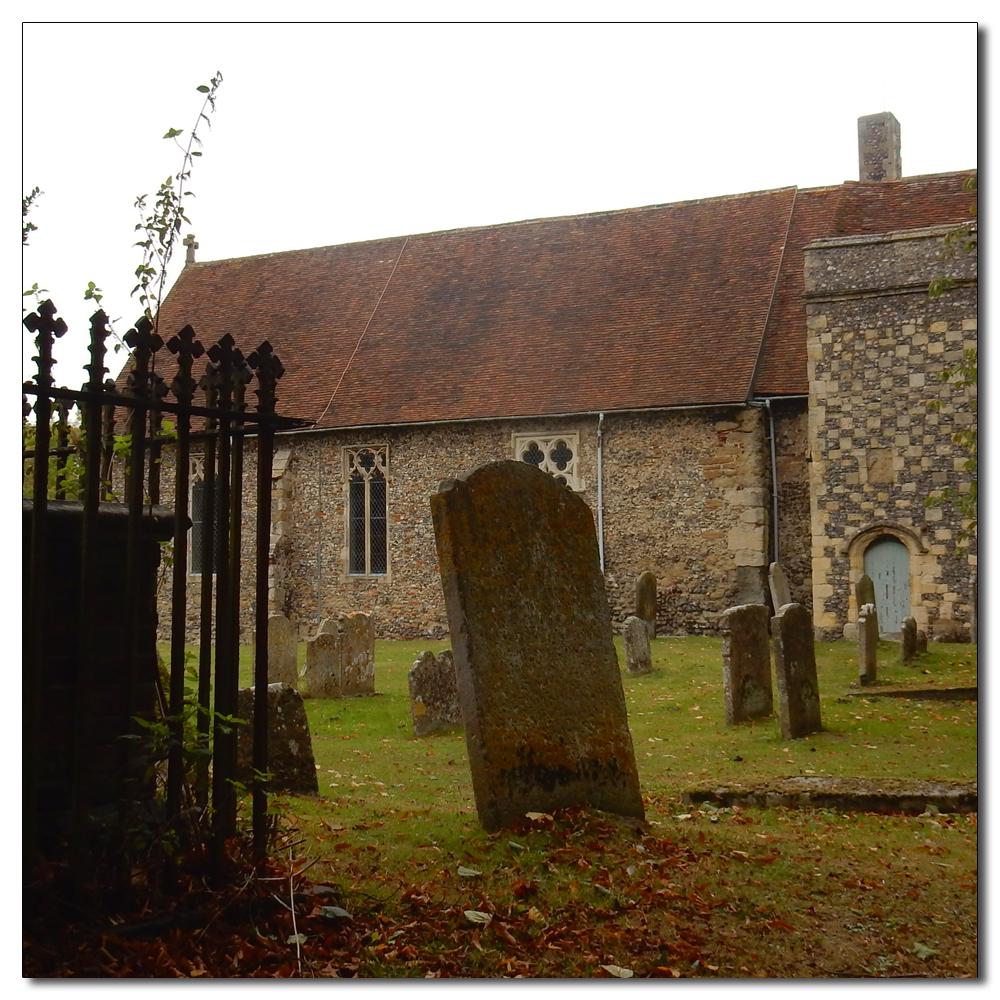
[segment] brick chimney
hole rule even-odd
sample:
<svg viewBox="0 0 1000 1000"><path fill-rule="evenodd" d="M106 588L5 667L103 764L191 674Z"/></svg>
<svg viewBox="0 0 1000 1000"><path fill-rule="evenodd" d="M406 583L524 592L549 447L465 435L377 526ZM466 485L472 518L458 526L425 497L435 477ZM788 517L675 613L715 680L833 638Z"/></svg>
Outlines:
<svg viewBox="0 0 1000 1000"><path fill-rule="evenodd" d="M858 118L859 180L863 182L878 182L888 180L899 180L902 176L900 149L900 124L891 112L878 113Z"/></svg>

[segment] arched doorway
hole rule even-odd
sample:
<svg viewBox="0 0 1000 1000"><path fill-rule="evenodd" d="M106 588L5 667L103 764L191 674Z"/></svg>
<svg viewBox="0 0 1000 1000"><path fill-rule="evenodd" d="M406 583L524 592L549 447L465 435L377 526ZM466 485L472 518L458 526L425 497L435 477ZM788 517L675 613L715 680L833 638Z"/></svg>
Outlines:
<svg viewBox="0 0 1000 1000"><path fill-rule="evenodd" d="M901 632L902 620L910 615L910 587L909 554L907 547L896 537L886 534L878 536L864 551L864 570L874 583L876 603L880 630L883 634Z"/></svg>

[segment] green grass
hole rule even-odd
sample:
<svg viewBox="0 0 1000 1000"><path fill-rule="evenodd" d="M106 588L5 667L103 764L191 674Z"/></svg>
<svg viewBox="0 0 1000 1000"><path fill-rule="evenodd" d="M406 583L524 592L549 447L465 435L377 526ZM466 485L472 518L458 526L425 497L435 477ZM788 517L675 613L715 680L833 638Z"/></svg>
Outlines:
<svg viewBox="0 0 1000 1000"><path fill-rule="evenodd" d="M965 976L977 974L977 817L928 814L919 817L812 810L692 807L680 799L685 788L708 783L753 782L803 774L975 782L977 778L977 702L887 698L886 689L972 687L977 685L977 651L973 646L936 644L911 667L898 664L899 644L879 644L879 685L858 688L856 646L843 642L816 646L824 731L799 740L783 740L776 718L728 728L724 724L720 639L685 637L655 639L651 675L622 678L648 823L641 834L600 813L566 814L488 834L478 824L462 731L415 739L408 716L407 672L421 648L438 652L446 642L376 642L376 696L341 700L305 699L319 781L319 797L273 796L272 806L281 816L288 867L334 887L355 921L339 941L348 972L315 960L312 974L376 977L435 975L593 977L609 964L647 975L738 977ZM517 943L468 922L465 910L493 912ZM243 650L243 683L250 681L250 650ZM318 940L320 919L315 916L305 932Z"/></svg>
<svg viewBox="0 0 1000 1000"><path fill-rule="evenodd" d="M898 664L898 643L879 643L879 686L858 688L856 646L847 642L817 644L817 662L824 731L800 740L783 740L776 717L728 728L724 723L720 639L680 636L653 640L653 672L641 677L621 673L641 786L647 800L676 800L684 788L706 783L748 782L795 775L977 781L977 705L973 702L922 701L879 696L879 687L972 687L978 682L975 646L937 644L912 667ZM421 649L437 652L449 643L422 641L376 643L375 696L338 700L305 698L322 800L288 799L295 813L321 815L333 825L370 827L370 842L400 858L417 843L436 843L452 850L466 842L478 825L462 730L415 739L408 715L407 672ZM251 661L249 648L242 650L241 683L251 683ZM387 843L382 833L386 824L394 829ZM619 662L625 663L618 637Z"/></svg>

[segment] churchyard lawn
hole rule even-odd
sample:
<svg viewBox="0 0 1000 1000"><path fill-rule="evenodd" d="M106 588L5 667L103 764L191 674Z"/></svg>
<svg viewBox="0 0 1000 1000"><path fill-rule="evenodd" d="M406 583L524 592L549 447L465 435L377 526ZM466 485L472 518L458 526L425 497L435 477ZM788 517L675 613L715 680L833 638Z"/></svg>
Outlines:
<svg viewBox="0 0 1000 1000"><path fill-rule="evenodd" d="M302 975L399 976L961 977L977 975L977 815L930 811L920 816L776 808L692 806L681 799L685 789L733 782L752 783L802 775L883 779L891 791L917 779L974 784L977 780L977 702L888 697L891 689L974 688L978 682L975 646L934 644L912 667L898 664L899 644L878 644L878 684L859 689L856 644L827 642L816 647L823 731L798 740L783 740L776 718L725 727L719 639L684 637L652 640L652 673L622 676L647 818L645 829L608 814L575 810L538 815L490 836L478 824L462 730L415 739L408 715L407 673L420 649L447 649L447 642L376 642L375 697L306 701L319 780L320 798L272 797L292 865L308 881L330 885L337 905L352 915L335 921L299 917L299 933L307 933L295 966ZM243 651L243 683L250 683L250 649Z"/></svg>

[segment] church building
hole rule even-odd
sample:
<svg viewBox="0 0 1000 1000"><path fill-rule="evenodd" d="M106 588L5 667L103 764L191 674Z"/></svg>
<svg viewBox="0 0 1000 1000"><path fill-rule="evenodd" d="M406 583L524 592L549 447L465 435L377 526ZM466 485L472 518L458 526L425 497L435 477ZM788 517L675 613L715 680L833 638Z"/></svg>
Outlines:
<svg viewBox="0 0 1000 1000"><path fill-rule="evenodd" d="M722 611L735 604L768 601L767 566L781 562L795 599L810 608L818 638L841 638L855 621L854 582L867 570L890 596L879 610L882 629L892 633L907 614L931 635L969 627L976 558L954 505L925 505L947 487L966 492L973 481L955 433L976 424L971 392L939 377L977 345L977 256L945 251L948 234L969 220L975 195L962 188L971 171L903 178L897 121L885 112L859 120L859 180L822 188L792 187L578 216L535 220L215 261L189 261L161 307L161 332L190 324L205 345L229 332L241 346L270 341L288 373L279 382L278 412L312 422L308 429L278 434L273 484L271 603L309 637L325 617L341 612L370 611L380 637L444 637L447 627L428 498L442 482L490 461L512 459L536 465L582 496L593 513L609 600L617 622L633 612L636 576L649 569L656 575L658 634L715 634ZM930 298L927 284L940 276L955 281L949 294ZM250 633L253 580L247 582L245 633ZM201 568L194 559L189 575L195 604ZM247 510L243 538L252 539L255 511ZM192 463L196 523L199 458ZM250 438L245 475L255 475Z"/></svg>

